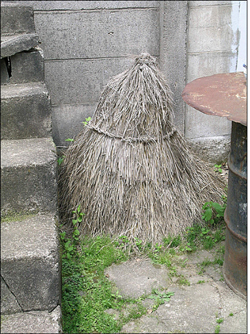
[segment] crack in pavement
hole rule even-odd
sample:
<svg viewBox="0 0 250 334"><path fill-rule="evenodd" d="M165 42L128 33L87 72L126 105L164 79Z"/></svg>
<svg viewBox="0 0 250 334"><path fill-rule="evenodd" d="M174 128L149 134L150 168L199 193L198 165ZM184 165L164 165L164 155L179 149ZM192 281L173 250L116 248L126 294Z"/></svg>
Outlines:
<svg viewBox="0 0 250 334"><path fill-rule="evenodd" d="M22 312L24 312L24 310L22 306L18 300L16 296L13 291L12 291L10 287L7 283L1 273L1 278L5 284L7 288L14 297L19 307L21 308Z"/></svg>

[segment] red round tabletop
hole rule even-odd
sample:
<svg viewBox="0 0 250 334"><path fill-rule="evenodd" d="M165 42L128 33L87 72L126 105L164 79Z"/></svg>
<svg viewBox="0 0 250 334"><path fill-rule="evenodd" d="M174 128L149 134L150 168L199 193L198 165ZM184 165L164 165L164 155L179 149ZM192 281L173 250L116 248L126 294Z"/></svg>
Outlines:
<svg viewBox="0 0 250 334"><path fill-rule="evenodd" d="M234 73L230 73L220 74L199 78L187 84L182 94L182 97L185 102L192 107L206 114L217 116L227 117L228 120L247 125L247 119L246 104L247 100L246 95L246 78L244 72L238 72Z"/></svg>

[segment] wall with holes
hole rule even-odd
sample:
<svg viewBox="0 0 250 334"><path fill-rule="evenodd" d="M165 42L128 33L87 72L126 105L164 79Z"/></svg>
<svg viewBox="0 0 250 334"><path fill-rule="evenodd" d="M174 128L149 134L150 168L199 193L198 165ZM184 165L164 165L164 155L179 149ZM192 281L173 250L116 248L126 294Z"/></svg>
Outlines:
<svg viewBox="0 0 250 334"><path fill-rule="evenodd" d="M238 48L243 39L239 29L244 31L246 24L239 28L241 1L13 1L23 5L33 6L34 10L36 30L39 36L44 55L45 71L45 79L51 98L53 113L53 137L57 146L66 146L65 139L74 137L82 128L82 121L93 114L100 94L110 77L124 71L133 61L133 57L143 52L148 52L157 58L166 79L174 93L175 103L175 121L177 126L188 139L201 143L205 149L201 151L208 157L213 156L217 159L227 156L231 125L227 120L205 115L186 106L181 99L181 93L186 83L198 77L223 72L233 72L237 70Z"/></svg>

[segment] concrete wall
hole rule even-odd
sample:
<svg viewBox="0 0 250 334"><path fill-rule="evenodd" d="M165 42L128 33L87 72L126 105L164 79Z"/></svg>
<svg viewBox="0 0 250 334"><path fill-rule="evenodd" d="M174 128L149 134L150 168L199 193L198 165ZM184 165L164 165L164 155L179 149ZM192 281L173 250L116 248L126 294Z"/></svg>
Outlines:
<svg viewBox="0 0 250 334"><path fill-rule="evenodd" d="M199 77L212 75L218 73L234 72L238 70L242 71L243 67L238 66L238 49L240 40L239 21L239 15L241 2L237 1L189 1L188 6L187 59L187 83ZM206 115L186 105L185 126L185 136L193 142L202 145L202 153L215 160L226 160L229 148L231 128L231 122L224 118ZM246 45L243 33L241 40L242 45ZM243 32L245 26L243 22L242 28Z"/></svg>
<svg viewBox="0 0 250 334"><path fill-rule="evenodd" d="M239 1L13 1L25 5L32 5L34 9L36 30L41 42L41 47L44 51L45 69L45 79L51 98L52 103L53 137L57 146L66 146L65 139L74 137L82 128L81 122L93 114L100 94L110 77L117 74L126 69L133 61L133 57L143 52L148 52L158 59L162 71L174 94L175 104L175 124L186 137L194 142L202 143L204 154L226 157L231 127L230 122L221 118L204 115L187 106L181 99L181 95L186 83L196 78L221 72L232 72L237 70L238 46L240 41L239 26Z"/></svg>

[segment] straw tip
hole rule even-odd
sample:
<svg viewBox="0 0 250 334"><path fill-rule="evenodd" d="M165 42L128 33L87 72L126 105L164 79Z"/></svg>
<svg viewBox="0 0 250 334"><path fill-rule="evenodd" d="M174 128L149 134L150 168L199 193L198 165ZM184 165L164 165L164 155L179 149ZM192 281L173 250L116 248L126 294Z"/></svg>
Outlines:
<svg viewBox="0 0 250 334"><path fill-rule="evenodd" d="M152 57L149 53L141 53L136 59L136 63L143 64L155 64L156 62L156 58Z"/></svg>

